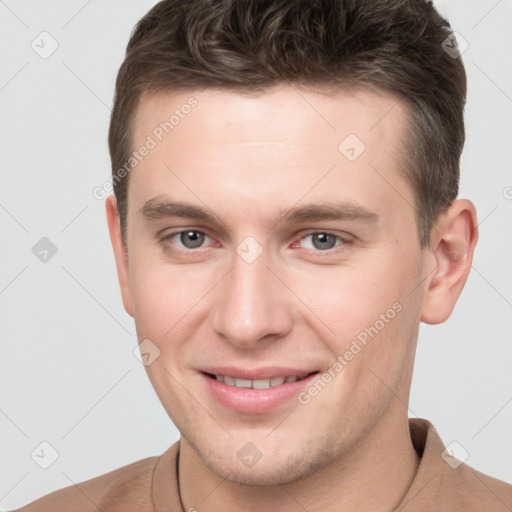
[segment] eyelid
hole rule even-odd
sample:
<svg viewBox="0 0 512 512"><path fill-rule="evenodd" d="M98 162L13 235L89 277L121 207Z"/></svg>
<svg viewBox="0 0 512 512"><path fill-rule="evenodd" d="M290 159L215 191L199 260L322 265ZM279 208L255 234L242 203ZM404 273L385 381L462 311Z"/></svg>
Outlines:
<svg viewBox="0 0 512 512"><path fill-rule="evenodd" d="M191 231L200 233L211 240L214 238L208 234L206 230L197 228L182 228L169 232L161 236L157 235L158 241L161 243L170 242L177 235ZM197 252L202 249L206 249L208 247L203 246L193 249L178 246L178 251L187 252Z"/></svg>
<svg viewBox="0 0 512 512"><path fill-rule="evenodd" d="M310 252L314 252L316 254L323 254L327 255L332 254L336 252L341 249L344 245L351 243L353 239L349 236L344 236L332 231L319 229L314 229L304 233L302 233L297 241L293 243L293 246L297 244L305 238L312 235L319 234L325 234L330 235L334 237L338 240L342 242L334 246L333 248L324 250L304 248L303 249Z"/></svg>
<svg viewBox="0 0 512 512"><path fill-rule="evenodd" d="M307 236L315 234L328 234L340 239L347 241L353 240L353 236L348 233L343 232L343 234L338 233L334 230L324 229L316 229L312 228L312 229L300 233L300 237L301 239Z"/></svg>

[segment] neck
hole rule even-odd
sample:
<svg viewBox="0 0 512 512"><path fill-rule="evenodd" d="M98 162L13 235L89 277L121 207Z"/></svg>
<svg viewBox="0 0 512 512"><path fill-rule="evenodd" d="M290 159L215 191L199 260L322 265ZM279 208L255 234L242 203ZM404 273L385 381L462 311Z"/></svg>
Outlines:
<svg viewBox="0 0 512 512"><path fill-rule="evenodd" d="M407 416L402 403L392 403L386 413L368 433L339 460L298 481L282 486L249 486L237 484L223 479L208 469L187 442L182 438L180 444L179 475L181 499L185 510L206 509L211 512L229 511L272 512L276 511L283 512L301 510L329 512L353 512L363 510L385 511L394 509L407 491L415 475L419 462L419 458L411 442Z"/></svg>

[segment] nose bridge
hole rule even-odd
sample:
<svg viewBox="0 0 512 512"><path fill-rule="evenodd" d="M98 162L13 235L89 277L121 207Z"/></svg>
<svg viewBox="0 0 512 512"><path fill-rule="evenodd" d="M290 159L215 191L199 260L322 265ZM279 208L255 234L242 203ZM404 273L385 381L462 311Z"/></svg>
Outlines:
<svg viewBox="0 0 512 512"><path fill-rule="evenodd" d="M233 265L231 270L221 282L221 288L219 296L214 307L213 322L213 327L215 331L235 345L248 348L254 346L260 340L269 336L282 337L291 327L291 312L288 304L288 300L275 276L267 267L269 263L267 255L263 252L254 259L254 248L250 248L245 253L243 243L237 249L237 253L233 255ZM251 258L246 256L252 252Z"/></svg>

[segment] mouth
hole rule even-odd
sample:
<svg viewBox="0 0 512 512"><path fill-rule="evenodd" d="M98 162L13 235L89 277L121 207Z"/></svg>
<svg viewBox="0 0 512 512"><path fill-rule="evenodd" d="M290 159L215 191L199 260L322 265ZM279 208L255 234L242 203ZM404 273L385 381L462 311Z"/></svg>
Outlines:
<svg viewBox="0 0 512 512"><path fill-rule="evenodd" d="M281 406L295 404L299 406L298 395L305 387L310 386L320 372L316 370L309 372L301 370L273 370L254 372L218 369L207 371L200 371L199 375L208 393L215 403L225 409L251 415L267 413Z"/></svg>
<svg viewBox="0 0 512 512"><path fill-rule="evenodd" d="M265 379L254 379L254 380L242 378L238 378L227 375L212 374L205 372L204 373L209 377L227 385L239 388L266 389L273 387L280 386L285 383L290 383L302 380L314 374L319 373L316 371L311 373L286 376L281 376Z"/></svg>

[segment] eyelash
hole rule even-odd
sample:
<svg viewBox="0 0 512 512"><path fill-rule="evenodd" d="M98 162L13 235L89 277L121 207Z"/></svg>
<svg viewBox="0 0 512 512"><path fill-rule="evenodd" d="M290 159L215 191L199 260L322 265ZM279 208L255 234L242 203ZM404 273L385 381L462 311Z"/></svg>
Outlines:
<svg viewBox="0 0 512 512"><path fill-rule="evenodd" d="M334 246L333 248L324 250L306 248L305 251L313 251L315 254L320 255L325 254L330 255L338 252L346 245L350 243L350 240L334 233L328 231L316 230L305 234L299 239L299 242L305 238L317 234L325 234L333 236L337 241L341 241L342 243ZM161 238L161 242L171 241L176 236L188 232L193 232L202 234L211 239L209 235L203 231L195 229L184 229L175 231L168 234ZM190 253L194 252L198 252L206 247L199 247L194 249L182 248L178 249L178 252ZM298 242L294 242L295 245Z"/></svg>

